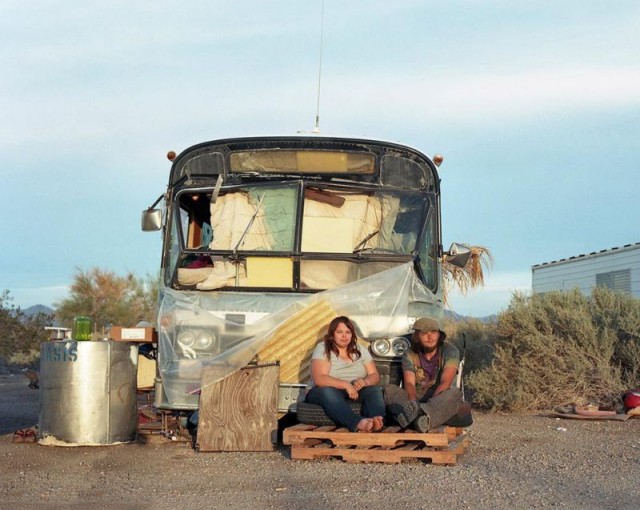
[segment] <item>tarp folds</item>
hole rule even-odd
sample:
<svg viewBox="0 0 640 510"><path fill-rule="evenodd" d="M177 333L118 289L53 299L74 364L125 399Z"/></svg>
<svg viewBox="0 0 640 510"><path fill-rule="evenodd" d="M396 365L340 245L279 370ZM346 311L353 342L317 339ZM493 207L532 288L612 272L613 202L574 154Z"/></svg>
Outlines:
<svg viewBox="0 0 640 510"><path fill-rule="evenodd" d="M277 361L260 356L262 350L268 357L278 356L281 364L281 372L289 382L305 383L308 379L308 355L322 335L327 324L333 316L348 315L356 325L359 338L366 340L401 335L410 331L414 319L420 315L438 316L442 314L439 298L426 288L415 275L412 263L407 263L355 282L330 290L312 295L288 293L208 292L164 290L159 312L159 368L164 390L170 405L177 407L199 392L202 370L206 367L213 372L211 383L221 380L244 366L257 356L263 361Z"/></svg>

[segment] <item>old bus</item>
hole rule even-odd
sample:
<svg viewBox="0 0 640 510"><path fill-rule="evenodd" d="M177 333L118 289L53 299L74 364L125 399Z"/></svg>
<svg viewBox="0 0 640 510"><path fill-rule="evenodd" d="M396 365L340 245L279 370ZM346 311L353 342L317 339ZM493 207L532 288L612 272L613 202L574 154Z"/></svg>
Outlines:
<svg viewBox="0 0 640 510"><path fill-rule="evenodd" d="M350 316L357 325L359 339L369 347L384 382L398 382L401 378L399 359L406 348L413 321L420 316L442 317L442 244L440 212L440 181L435 162L414 148L375 140L313 136L228 138L199 144L174 156L167 190L142 216L143 230L163 230L162 278L157 325L159 337L156 406L166 409L197 410L203 370L214 370L218 381L250 362L271 361L280 362L280 412L295 410L296 393L309 378L309 356L325 325L337 314ZM463 266L469 254L463 246L454 244L447 254L449 262ZM164 208L153 208L162 200Z"/></svg>

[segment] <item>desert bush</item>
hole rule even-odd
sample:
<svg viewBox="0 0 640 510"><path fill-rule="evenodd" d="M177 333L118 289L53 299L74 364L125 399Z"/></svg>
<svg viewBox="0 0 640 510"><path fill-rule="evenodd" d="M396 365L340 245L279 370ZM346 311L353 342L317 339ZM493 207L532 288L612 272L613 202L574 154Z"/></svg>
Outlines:
<svg viewBox="0 0 640 510"><path fill-rule="evenodd" d="M32 348L25 352L17 352L10 354L7 358L7 363L13 365L23 367L35 367L39 366L40 354L40 350Z"/></svg>
<svg viewBox="0 0 640 510"><path fill-rule="evenodd" d="M149 275L144 278L139 278L130 272L123 276L118 275L111 271L95 267L89 270L77 269L70 290L69 296L56 304L56 316L63 325L71 327L75 316L85 315L93 319L95 337L100 337L104 335L108 325L134 326L141 320L152 322L155 316L160 279Z"/></svg>
<svg viewBox="0 0 640 510"><path fill-rule="evenodd" d="M12 364L19 363L11 359L21 360L25 358L30 363L35 362L38 356L33 357L33 352L38 352L40 344L48 338L43 327L51 325L53 317L45 314L40 313L30 316L26 316L19 307L15 307L12 303L13 299L7 289L0 293L0 330L2 334L0 338L0 357Z"/></svg>
<svg viewBox="0 0 640 510"><path fill-rule="evenodd" d="M613 405L618 402L621 392L640 383L638 378L640 365L640 300L596 287L590 297L582 295L579 291L552 292L530 296L515 294L507 310L498 315L493 359L490 365L469 375L466 382L474 391L474 402L490 409L518 411L541 409L556 405L596 403L600 405Z"/></svg>
<svg viewBox="0 0 640 510"><path fill-rule="evenodd" d="M445 325L445 331L447 334L447 339L459 348L462 354L464 349L465 363L464 371L465 376L490 365L493 358L494 344L496 334L495 329L496 326L494 322L485 323L476 319L465 319L463 320L448 322Z"/></svg>

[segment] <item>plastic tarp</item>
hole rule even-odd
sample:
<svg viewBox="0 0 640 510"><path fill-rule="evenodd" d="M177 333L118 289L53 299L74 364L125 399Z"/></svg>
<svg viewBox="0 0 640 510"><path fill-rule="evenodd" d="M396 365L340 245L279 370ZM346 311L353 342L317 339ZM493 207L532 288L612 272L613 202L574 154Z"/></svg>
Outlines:
<svg viewBox="0 0 640 510"><path fill-rule="evenodd" d="M419 316L442 317L441 300L424 286L415 275L412 263L406 263L338 288L314 294L227 292L216 291L205 292L164 289L159 312L159 369L166 397L171 405L178 407L191 395L199 394L202 371L205 367L212 383L223 379L249 363L283 325L310 307L327 304L335 314L349 316L356 325L359 338L367 340L402 335L410 331L414 320ZM296 335L278 341L290 342L291 350L296 348Z"/></svg>

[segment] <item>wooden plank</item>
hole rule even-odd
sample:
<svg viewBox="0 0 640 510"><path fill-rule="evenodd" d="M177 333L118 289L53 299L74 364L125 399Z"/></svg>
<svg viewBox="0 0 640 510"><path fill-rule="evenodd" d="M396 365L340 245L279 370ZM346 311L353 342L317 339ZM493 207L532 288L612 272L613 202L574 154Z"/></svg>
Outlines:
<svg viewBox="0 0 640 510"><path fill-rule="evenodd" d="M469 446L469 440L465 433L459 436L449 444L448 450L453 452L459 455L463 454Z"/></svg>
<svg viewBox="0 0 640 510"><path fill-rule="evenodd" d="M205 368L202 378L202 389L200 397L198 433L197 440L200 451L273 451L273 442L277 433L277 401L279 382L279 367L275 364L253 367L245 367L221 381L210 383L210 372Z"/></svg>
<svg viewBox="0 0 640 510"><path fill-rule="evenodd" d="M321 444L326 444L323 440L319 439L306 439L303 444L303 446L308 447L314 447Z"/></svg>
<svg viewBox="0 0 640 510"><path fill-rule="evenodd" d="M363 462L400 463L406 459L411 459L430 460L433 464L442 465L452 465L456 463L457 456L454 452L426 449L409 449L411 445L406 448L390 450L368 450L340 448L306 448L294 445L291 452L291 458L295 460L312 460L321 458L336 457L342 458L345 462Z"/></svg>
<svg viewBox="0 0 640 510"><path fill-rule="evenodd" d="M303 430L303 431L315 429L316 427L317 426L307 424L303 424L301 423L292 426L285 429L285 432L289 430Z"/></svg>
<svg viewBox="0 0 640 510"><path fill-rule="evenodd" d="M570 419L585 420L606 420L621 421L625 421L631 417L631 415L625 414L618 414L603 416L599 415L595 416L588 416L576 414L551 413L550 416L560 418Z"/></svg>
<svg viewBox="0 0 640 510"><path fill-rule="evenodd" d="M314 448L306 448L302 446L297 446L293 445L291 449L291 459L296 460L313 460L318 458L317 451L318 447Z"/></svg>
<svg viewBox="0 0 640 510"><path fill-rule="evenodd" d="M399 426L389 426L384 428L379 432L384 434L387 433L396 433L401 431L403 429ZM394 447L389 446L379 446L376 448L381 449L390 449Z"/></svg>
<svg viewBox="0 0 640 510"><path fill-rule="evenodd" d="M445 431L444 432L446 433L450 440L453 440L460 436L460 435L464 433L464 429L463 428L453 427L445 427Z"/></svg>
<svg viewBox="0 0 640 510"><path fill-rule="evenodd" d="M401 451L410 450L414 450L421 446L420 442L411 441L397 447L393 449L396 450L403 450Z"/></svg>
<svg viewBox="0 0 640 510"><path fill-rule="evenodd" d="M362 445L372 446L376 445L381 446L394 446L400 442L407 441L420 441L429 446L447 446L449 443L449 439L446 434L440 433L431 433L403 432L405 433L392 432L383 434L379 433L364 433L319 431L317 429L306 431L293 431L290 433L286 433L283 439L284 444L290 445L303 443L305 439L311 438L324 439L331 441L336 446L342 446L351 445L355 446Z"/></svg>
<svg viewBox="0 0 640 510"><path fill-rule="evenodd" d="M454 452L444 451L429 451L427 455L416 457L419 458L426 458L430 459L432 464L439 465L455 465L458 457Z"/></svg>

